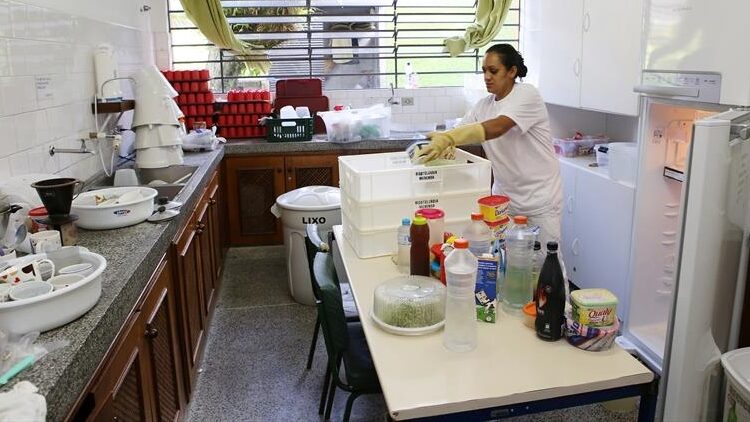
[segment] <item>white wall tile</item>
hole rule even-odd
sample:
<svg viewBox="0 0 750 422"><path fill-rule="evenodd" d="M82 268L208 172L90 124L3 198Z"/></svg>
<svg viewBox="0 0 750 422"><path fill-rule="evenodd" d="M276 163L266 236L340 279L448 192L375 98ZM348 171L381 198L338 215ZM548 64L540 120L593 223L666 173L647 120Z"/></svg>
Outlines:
<svg viewBox="0 0 750 422"><path fill-rule="evenodd" d="M29 164L28 157L26 152L19 152L8 157L10 171L12 176L15 176L29 173Z"/></svg>
<svg viewBox="0 0 750 422"><path fill-rule="evenodd" d="M13 37L18 38L25 38L27 34L27 6L24 4L15 2L11 2L10 5L11 22L12 28L12 33Z"/></svg>
<svg viewBox="0 0 750 422"><path fill-rule="evenodd" d="M7 1L0 0L0 37L12 37L12 24L10 6Z"/></svg>
<svg viewBox="0 0 750 422"><path fill-rule="evenodd" d="M416 97L415 100L415 106L419 112L424 113L431 113L436 111L435 102L433 97Z"/></svg>
<svg viewBox="0 0 750 422"><path fill-rule="evenodd" d="M11 60L9 52L9 40L4 39L0 38L0 77L9 76L11 75Z"/></svg>
<svg viewBox="0 0 750 422"><path fill-rule="evenodd" d="M27 55L28 41L21 39L10 39L8 43L8 52L10 60L11 74L15 76L22 76L27 74L27 68L26 61Z"/></svg>
<svg viewBox="0 0 750 422"><path fill-rule="evenodd" d="M45 11L40 7L31 5L27 5L26 14L26 38L32 38L40 40L45 40L50 38L45 28Z"/></svg>
<svg viewBox="0 0 750 422"><path fill-rule="evenodd" d="M37 133L35 123L36 122L35 113L31 112L32 113L24 113L13 116L15 127L15 140L18 152L23 151L33 148L37 142Z"/></svg>
<svg viewBox="0 0 750 422"><path fill-rule="evenodd" d="M2 128L2 136L0 136L0 157L4 157L13 154L17 152L15 133L15 123L13 117L0 117L0 128Z"/></svg>
<svg viewBox="0 0 750 422"><path fill-rule="evenodd" d="M10 163L8 158L6 157L2 157L4 158L0 158L0 178L4 179L8 178L12 176L10 168Z"/></svg>

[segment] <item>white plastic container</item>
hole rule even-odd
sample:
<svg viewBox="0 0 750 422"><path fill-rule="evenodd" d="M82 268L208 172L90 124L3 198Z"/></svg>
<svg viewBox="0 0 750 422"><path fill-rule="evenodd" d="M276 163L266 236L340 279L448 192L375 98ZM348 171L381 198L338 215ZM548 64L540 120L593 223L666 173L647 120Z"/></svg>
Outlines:
<svg viewBox="0 0 750 422"><path fill-rule="evenodd" d="M154 199L157 195L157 190L147 187L118 187L116 188L108 188L90 191L81 194L73 200L71 207L71 213L78 215L79 219L75 223L78 227L91 230L103 230L120 228L137 224L143 222L154 212ZM94 196L100 195L106 198L116 196L118 197L134 190L139 191L141 195L138 199L110 205L95 205Z"/></svg>
<svg viewBox="0 0 750 422"><path fill-rule="evenodd" d="M378 229L362 230L353 225L350 219L344 211L341 214L343 234L350 243L359 258L367 258L392 255L394 251L394 239L396 239L399 226L396 224L391 227ZM445 230L452 233L458 233L468 222L468 218L459 218L461 219L446 220L445 226Z"/></svg>
<svg viewBox="0 0 750 422"><path fill-rule="evenodd" d="M421 195L411 198L392 200L373 201L359 202L345 194L341 195L341 204L343 212L349 215L351 223L361 230L374 230L395 227L402 217L413 215L416 210L422 208L438 208L444 211L446 218L453 219L467 217L474 209L478 199L489 194L489 185L483 189L434 195Z"/></svg>
<svg viewBox="0 0 750 422"><path fill-rule="evenodd" d="M308 305L315 305L315 300L312 290L305 244L306 224L317 224L321 234L331 230L333 225L341 224L340 192L338 188L327 186L308 186L291 191L279 196L271 211L277 218L281 218L283 226L283 241L287 259L288 284L292 296L297 302ZM395 225L394 230L388 241L389 254L393 252L393 241L396 237Z"/></svg>
<svg viewBox="0 0 750 422"><path fill-rule="evenodd" d="M33 331L45 331L57 328L70 322L84 314L98 302L101 294L101 276L107 265L106 259L101 255L89 252L80 252L82 262L90 263L95 266L95 270L79 282L44 295L19 301L0 302L0 330L12 333L27 333Z"/></svg>
<svg viewBox="0 0 750 422"><path fill-rule="evenodd" d="M604 167L608 166L609 160L609 144L602 144L594 147L596 155L596 161L598 167Z"/></svg>
<svg viewBox="0 0 750 422"><path fill-rule="evenodd" d="M432 195L449 194L460 192L488 190L491 184L491 166L489 161L459 149L456 149L456 164L437 166L413 165L405 151L401 152L339 156L339 172L342 194L360 203L376 201L392 201Z"/></svg>
<svg viewBox="0 0 750 422"><path fill-rule="evenodd" d="M123 98L123 94L119 80L111 80L118 77L117 66L117 62L114 56L114 50L112 45L108 44L101 44L96 47L94 54L94 65L96 84L97 97L109 101L115 101Z"/></svg>
<svg viewBox="0 0 750 422"><path fill-rule="evenodd" d="M731 351L722 355L721 362L725 372L727 381L725 394L723 419L725 422L730 421L745 421L750 420L750 348L744 348Z"/></svg>
<svg viewBox="0 0 750 422"><path fill-rule="evenodd" d="M633 185L635 185L637 170L637 144L628 142L617 142L608 144L609 166L609 177L613 180Z"/></svg>
<svg viewBox="0 0 750 422"><path fill-rule="evenodd" d="M463 229L461 236L469 242L469 250L477 257L490 252L490 249L493 239L492 233L487 225L483 221L483 215L480 213L471 213L471 222Z"/></svg>

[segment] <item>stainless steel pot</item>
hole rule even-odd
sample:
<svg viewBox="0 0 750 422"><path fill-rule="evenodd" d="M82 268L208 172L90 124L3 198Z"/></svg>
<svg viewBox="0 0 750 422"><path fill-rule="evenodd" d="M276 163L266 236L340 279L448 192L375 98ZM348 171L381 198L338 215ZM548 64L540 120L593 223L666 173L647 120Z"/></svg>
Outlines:
<svg viewBox="0 0 750 422"><path fill-rule="evenodd" d="M0 239L3 239L6 233L9 223L10 215L23 208L22 207L14 204L15 205L9 205L4 208L0 211Z"/></svg>

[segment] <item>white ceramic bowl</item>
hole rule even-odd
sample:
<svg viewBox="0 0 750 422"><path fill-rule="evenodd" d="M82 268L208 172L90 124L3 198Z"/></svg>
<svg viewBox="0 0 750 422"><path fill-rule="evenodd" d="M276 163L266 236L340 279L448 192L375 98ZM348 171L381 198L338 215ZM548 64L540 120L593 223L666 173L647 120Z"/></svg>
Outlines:
<svg viewBox="0 0 750 422"><path fill-rule="evenodd" d="M90 263L80 263L67 266L59 269L58 272L59 275L79 275L84 277L94 272L95 267ZM51 282L50 280L47 281Z"/></svg>
<svg viewBox="0 0 750 422"><path fill-rule="evenodd" d="M183 153L181 145L172 145L174 146L157 147L140 149L136 150L136 165L141 168L160 168L167 167L171 165L178 165L183 163Z"/></svg>
<svg viewBox="0 0 750 422"><path fill-rule="evenodd" d="M179 125L178 114L179 107L175 107L175 103L173 99L165 95L160 96L154 95L144 95L140 97L136 95L136 106L134 112L132 127L136 127L151 124L166 124Z"/></svg>
<svg viewBox="0 0 750 422"><path fill-rule="evenodd" d="M179 96L177 92L155 65L140 67L133 75L137 91L150 91L168 95L172 98Z"/></svg>
<svg viewBox="0 0 750 422"><path fill-rule="evenodd" d="M125 227L143 222L153 213L153 200L158 195L155 189L147 187L121 187L101 189L82 193L72 202L71 213L78 215L79 219L76 221L76 225L81 228L93 230L104 230ZM134 189L140 190L141 198L132 202L114 203L110 205L93 205L94 201L92 197L96 195L102 195L106 197L122 195Z"/></svg>
<svg viewBox="0 0 750 422"><path fill-rule="evenodd" d="M60 290L68 287L85 279L85 276L78 274L61 274L63 275L58 275L51 278L47 282L53 286L54 291ZM87 276L93 272L94 268L92 264L87 263L87 264L91 270Z"/></svg>
<svg viewBox="0 0 750 422"><path fill-rule="evenodd" d="M19 301L29 299L47 294L53 291L53 287L49 282L35 281L28 281L15 286L10 289L9 294L10 299L14 301Z"/></svg>

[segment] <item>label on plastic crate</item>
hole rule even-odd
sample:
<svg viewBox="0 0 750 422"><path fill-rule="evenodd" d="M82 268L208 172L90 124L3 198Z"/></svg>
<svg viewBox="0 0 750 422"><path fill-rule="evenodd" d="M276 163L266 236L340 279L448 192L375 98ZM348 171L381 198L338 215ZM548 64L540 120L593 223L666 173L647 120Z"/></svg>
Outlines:
<svg viewBox="0 0 750 422"><path fill-rule="evenodd" d="M414 203L416 209L427 208L437 208L439 204L439 199L437 198L431 198L427 199L423 199L415 200Z"/></svg>
<svg viewBox="0 0 750 422"><path fill-rule="evenodd" d="M414 171L413 182L417 183L421 183L438 182L442 181L442 174L439 170L435 169L419 169Z"/></svg>

